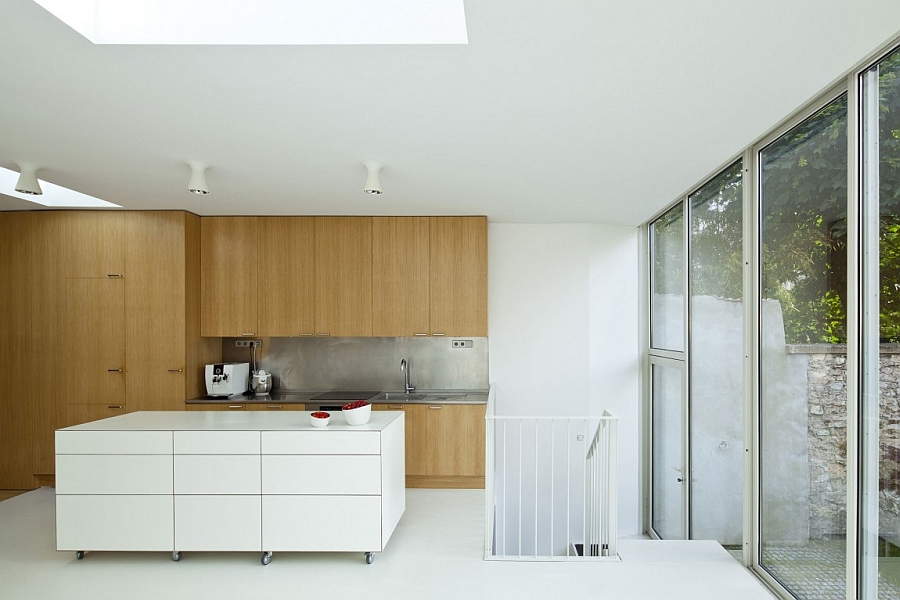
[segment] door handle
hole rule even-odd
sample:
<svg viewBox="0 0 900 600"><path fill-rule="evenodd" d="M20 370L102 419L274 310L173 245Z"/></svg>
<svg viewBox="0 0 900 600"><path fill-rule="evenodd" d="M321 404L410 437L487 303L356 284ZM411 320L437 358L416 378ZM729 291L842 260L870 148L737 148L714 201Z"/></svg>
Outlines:
<svg viewBox="0 0 900 600"><path fill-rule="evenodd" d="M678 477L677 480L677 482L681 483L685 480L681 477Z"/></svg>

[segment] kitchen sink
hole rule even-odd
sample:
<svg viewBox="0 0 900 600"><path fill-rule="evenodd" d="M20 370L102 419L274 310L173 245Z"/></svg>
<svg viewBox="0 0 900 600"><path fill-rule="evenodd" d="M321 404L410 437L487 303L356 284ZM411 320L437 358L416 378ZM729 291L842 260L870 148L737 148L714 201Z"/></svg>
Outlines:
<svg viewBox="0 0 900 600"><path fill-rule="evenodd" d="M398 401L416 401L425 399L425 394L418 394L414 393L410 394L389 392L385 392L376 397L375 400Z"/></svg>

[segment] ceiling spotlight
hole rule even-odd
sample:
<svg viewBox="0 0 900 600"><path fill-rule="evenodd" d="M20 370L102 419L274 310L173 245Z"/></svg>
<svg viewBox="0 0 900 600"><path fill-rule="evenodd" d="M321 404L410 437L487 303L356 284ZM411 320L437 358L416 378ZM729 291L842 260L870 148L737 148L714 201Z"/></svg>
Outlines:
<svg viewBox="0 0 900 600"><path fill-rule="evenodd" d="M383 194L379 174L380 169L384 166L381 162L370 160L361 162L367 168L367 177L364 188L365 193L375 195Z"/></svg>
<svg viewBox="0 0 900 600"><path fill-rule="evenodd" d="M32 195L42 195L43 193L38 181L36 174L39 167L36 164L28 162L21 162L17 163L20 173L15 187L15 191L25 194Z"/></svg>
<svg viewBox="0 0 900 600"><path fill-rule="evenodd" d="M204 195L209 194L209 190L205 175L205 172L208 167L208 165L200 161L189 160L185 162L191 167L191 176L187 188L189 192L196 194Z"/></svg>

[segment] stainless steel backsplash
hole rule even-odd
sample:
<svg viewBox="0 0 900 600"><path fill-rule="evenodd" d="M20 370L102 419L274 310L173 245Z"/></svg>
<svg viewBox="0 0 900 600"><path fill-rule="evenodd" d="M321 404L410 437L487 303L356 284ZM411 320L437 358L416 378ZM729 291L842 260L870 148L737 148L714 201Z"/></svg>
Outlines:
<svg viewBox="0 0 900 600"><path fill-rule="evenodd" d="M395 391L403 389L404 376L399 367L401 359L406 358L410 365L411 383L419 390L487 389L489 385L488 368L488 341L485 337L363 338L262 338L262 347L257 349L258 367L275 374L275 390L363 390ZM235 338L223 338L223 361L249 362L250 354L249 349L235 347ZM473 348L451 348L453 339L473 340Z"/></svg>

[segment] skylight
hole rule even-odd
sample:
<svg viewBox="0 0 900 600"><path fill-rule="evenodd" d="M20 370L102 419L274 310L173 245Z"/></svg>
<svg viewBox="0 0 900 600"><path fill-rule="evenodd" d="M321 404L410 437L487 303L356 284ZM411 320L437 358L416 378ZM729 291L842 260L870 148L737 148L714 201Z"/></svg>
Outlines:
<svg viewBox="0 0 900 600"><path fill-rule="evenodd" d="M33 0L95 44L248 45L409 44L467 44L467 35L463 0L119 0Z"/></svg>
<svg viewBox="0 0 900 600"><path fill-rule="evenodd" d="M39 179L40 186L43 193L39 195L33 195L25 194L15 191L16 184L19 176L17 172L0 167L0 193L18 198L45 206L59 208L85 208L90 207L121 208L121 206Z"/></svg>

